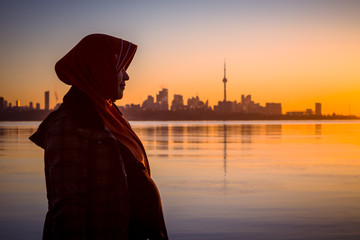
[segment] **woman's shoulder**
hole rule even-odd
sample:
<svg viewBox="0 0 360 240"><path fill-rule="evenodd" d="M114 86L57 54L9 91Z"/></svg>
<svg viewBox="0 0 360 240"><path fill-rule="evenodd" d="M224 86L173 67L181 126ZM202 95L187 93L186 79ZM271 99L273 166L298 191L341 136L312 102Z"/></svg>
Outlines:
<svg viewBox="0 0 360 240"><path fill-rule="evenodd" d="M78 142L85 139L94 140L96 141L107 138L109 139L113 138L112 134L103 127L99 126L94 127L86 123L86 119L78 119L66 105L61 105L58 109L49 114L47 118L41 123L37 130L29 139L39 146L45 149L46 145L51 141L55 141L60 140L64 144ZM87 116L90 118L92 116Z"/></svg>
<svg viewBox="0 0 360 240"><path fill-rule="evenodd" d="M45 147L46 139L47 134L49 130L58 130L55 128L58 128L60 122L62 124L67 117L67 113L64 108L60 108L50 113L41 123L38 128L36 132L29 137L29 139L37 145L43 148ZM58 124L58 127L54 127L55 124Z"/></svg>
<svg viewBox="0 0 360 240"><path fill-rule="evenodd" d="M69 111L66 107L62 107L64 108L59 109L52 121L49 128L47 133L48 137L54 135L75 135L79 137L87 138L91 140L99 140L108 138L113 139L114 138L110 131L106 130L104 125L97 126L95 127L91 125L85 124L88 122L84 119L81 119L81 121L74 116L71 111ZM88 116L90 122L92 116Z"/></svg>

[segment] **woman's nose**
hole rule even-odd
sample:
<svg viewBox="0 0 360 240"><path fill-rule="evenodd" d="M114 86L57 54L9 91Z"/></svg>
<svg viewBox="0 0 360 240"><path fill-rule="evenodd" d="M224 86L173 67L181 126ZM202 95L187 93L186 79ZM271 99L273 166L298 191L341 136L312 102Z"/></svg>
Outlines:
<svg viewBox="0 0 360 240"><path fill-rule="evenodd" d="M127 71L124 71L123 80L125 81L129 80L129 75L125 72Z"/></svg>
<svg viewBox="0 0 360 240"><path fill-rule="evenodd" d="M125 70L123 70L123 76L122 77L124 81L130 80L129 79L129 75L127 74Z"/></svg>

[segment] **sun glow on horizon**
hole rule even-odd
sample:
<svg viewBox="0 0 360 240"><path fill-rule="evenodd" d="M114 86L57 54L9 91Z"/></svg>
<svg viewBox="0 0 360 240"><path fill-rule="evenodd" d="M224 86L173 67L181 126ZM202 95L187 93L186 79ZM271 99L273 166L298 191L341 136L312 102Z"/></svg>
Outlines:
<svg viewBox="0 0 360 240"><path fill-rule="evenodd" d="M69 87L58 80L54 71L54 64L84 36L94 32L103 32L124 38L137 44L139 48L129 69L130 80L126 87L123 99L116 104L123 105L131 103L140 104L150 95L155 96L161 88L168 88L170 105L174 94L182 94L186 103L187 99L198 95L202 101L209 100L211 107L223 99L223 62L225 57L227 64L227 94L230 101L240 101L242 95L252 95L253 100L263 105L267 102L282 102L283 113L290 111L302 111L308 108L314 108L315 101L322 103L324 114L354 114L360 116L360 33L358 29L360 5L354 2L332 3L287 3L280 1L264 2L264 6L251 3L230 1L225 5L215 1L209 2L206 8L197 1L190 6L187 2L159 4L156 0L153 4L143 3L148 9L129 3L125 5L89 5L77 14L71 12L68 19L61 21L63 17L54 12L52 19L36 12L36 8L22 9L24 15L19 15L18 22L9 22L5 13L2 20L10 25L4 27L4 40L0 45L3 55L0 61L0 95L14 104L17 99L26 106L30 101L44 105L44 91L50 91L50 107L56 104L54 94L56 88L60 102ZM68 3L58 11L65 13L71 8L76 9L80 6ZM124 6L129 11L119 16L117 9ZM42 6L50 13L54 9L46 4ZM71 20L75 23L71 26L65 23ZM43 27L38 28L40 19ZM38 18L29 18L27 14Z"/></svg>

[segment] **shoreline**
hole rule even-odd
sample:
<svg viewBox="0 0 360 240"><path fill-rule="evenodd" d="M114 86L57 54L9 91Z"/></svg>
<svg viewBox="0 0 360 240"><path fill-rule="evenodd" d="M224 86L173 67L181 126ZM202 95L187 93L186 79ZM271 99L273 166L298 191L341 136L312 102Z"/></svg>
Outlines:
<svg viewBox="0 0 360 240"><path fill-rule="evenodd" d="M360 120L360 117L353 115L323 115L319 116L313 115L267 115L255 113L229 112L205 111L153 111L129 111L123 110L122 113L128 121L180 121L279 121L284 120L289 121L310 120ZM7 121L12 122L27 121L25 122L38 121L42 121L54 110L25 110L23 111L0 111L0 121L3 122Z"/></svg>

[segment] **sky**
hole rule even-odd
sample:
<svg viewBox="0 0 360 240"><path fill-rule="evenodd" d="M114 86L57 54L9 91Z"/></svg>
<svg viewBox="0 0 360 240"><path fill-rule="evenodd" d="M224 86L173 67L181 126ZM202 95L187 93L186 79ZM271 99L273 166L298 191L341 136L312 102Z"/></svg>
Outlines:
<svg viewBox="0 0 360 240"><path fill-rule="evenodd" d="M54 64L85 36L92 33L104 33L125 39L138 45L138 50L128 72L130 79L127 84L123 99L116 102L119 106L131 103L140 104L150 95L155 96L161 88L168 88L170 105L174 94L182 94L186 103L188 98L196 96L213 106L223 99L224 60L226 61L227 93L227 100L240 102L242 94L246 95L251 94L253 100L264 106L268 102L281 102L284 114L288 111L304 111L309 108L314 110L316 101L322 103L322 114L354 114L360 116L360 1L352 0L320 0L306 1L284 0L280 1L264 0L240 1L223 0L111 1L78 1L74 0L52 1L29 1L3 0L0 4L0 95L13 104L18 100L23 107L31 101L44 107L44 91L50 91L50 107L61 102L69 87L57 79L54 69Z"/></svg>

